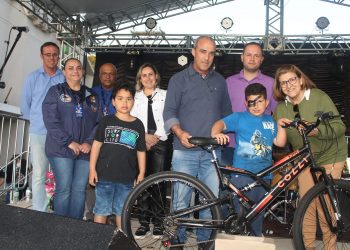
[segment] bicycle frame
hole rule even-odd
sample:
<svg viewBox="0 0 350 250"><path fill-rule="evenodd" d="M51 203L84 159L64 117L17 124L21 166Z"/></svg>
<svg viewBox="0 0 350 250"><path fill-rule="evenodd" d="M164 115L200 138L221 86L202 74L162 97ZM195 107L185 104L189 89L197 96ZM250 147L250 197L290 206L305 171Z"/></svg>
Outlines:
<svg viewBox="0 0 350 250"><path fill-rule="evenodd" d="M303 138L304 143L303 147L290 153L272 165L255 174L246 170L241 169L228 166L220 166L215 150L215 145L200 146L212 155L212 160L218 176L221 190L227 187L231 190L231 193L223 197L210 201L206 200L205 204L201 204L188 208L181 209L172 217L178 219L177 226L189 226L201 228L216 229L222 229L225 225L225 219L221 223L209 224L203 223L186 218L180 218L187 214L217 205L228 200L231 200L231 196L238 199L241 204L248 210L244 215L243 222L249 223L257 216L261 213L298 177L300 173L308 167L310 167L313 180L316 184L321 181L325 181L338 224L342 225L341 218L335 195L332 178L327 176L325 169L316 165L307 136L309 130L301 130L301 135ZM255 181L243 187L238 188L225 177L223 176L222 171L228 171L232 173L242 174L250 177ZM259 184L263 186L268 191L262 199L256 203L249 199L244 193L252 189ZM277 182L274 186L267 184L262 178L273 172L286 168L291 165L292 166ZM336 232L336 228L332 223L331 215L324 209L327 207L325 197L321 196L320 201L330 229ZM316 173L320 172L319 178Z"/></svg>

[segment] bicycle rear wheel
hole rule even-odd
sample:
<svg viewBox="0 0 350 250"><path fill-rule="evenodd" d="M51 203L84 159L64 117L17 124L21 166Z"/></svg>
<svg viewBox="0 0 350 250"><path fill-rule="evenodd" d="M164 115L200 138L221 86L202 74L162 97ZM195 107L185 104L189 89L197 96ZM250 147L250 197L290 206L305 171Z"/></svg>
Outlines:
<svg viewBox="0 0 350 250"><path fill-rule="evenodd" d="M210 249L214 245L213 241L216 235L217 229L200 229L194 224L200 222L209 226L215 226L222 221L220 217L220 210L218 205L205 209L197 209L196 206L200 206L211 200L216 198L206 185L189 175L181 173L168 171L155 174L144 179L129 195L124 205L122 217L122 228L129 238L142 248L163 249L179 247L186 247L183 249ZM140 225L139 218L146 215L150 224L150 232L152 231L152 224L162 227L163 235L155 237L150 233L143 237L136 236L135 232ZM146 202L152 206L146 207L141 205L140 202ZM178 212L183 212L182 216L177 216ZM182 223L188 224L179 226Z"/></svg>
<svg viewBox="0 0 350 250"><path fill-rule="evenodd" d="M335 225L335 216L329 200L329 196L327 193L327 189L324 183L320 183L318 184L308 191L300 202L294 216L293 227L293 237L295 248L299 250L306 249L350 249L350 182L343 180L334 180L335 193L340 210L343 223L342 230L339 224L335 226L335 233L331 231L327 222L326 222L324 214L320 204L320 198L321 196L325 197L327 207L326 209L329 213Z"/></svg>

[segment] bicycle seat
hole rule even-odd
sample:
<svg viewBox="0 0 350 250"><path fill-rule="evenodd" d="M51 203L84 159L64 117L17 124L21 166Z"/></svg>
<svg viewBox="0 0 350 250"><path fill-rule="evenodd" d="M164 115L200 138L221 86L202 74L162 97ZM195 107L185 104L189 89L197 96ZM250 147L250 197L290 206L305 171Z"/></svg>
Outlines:
<svg viewBox="0 0 350 250"><path fill-rule="evenodd" d="M214 146L218 146L221 144L218 144L215 138L207 137L191 137L190 139L189 137L189 142L197 146L210 146L210 145Z"/></svg>

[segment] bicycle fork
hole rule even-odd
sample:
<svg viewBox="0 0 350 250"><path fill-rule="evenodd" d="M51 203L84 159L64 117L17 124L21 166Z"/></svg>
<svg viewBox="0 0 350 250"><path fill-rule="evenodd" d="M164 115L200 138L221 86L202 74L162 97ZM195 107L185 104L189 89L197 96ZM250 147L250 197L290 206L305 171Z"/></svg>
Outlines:
<svg viewBox="0 0 350 250"><path fill-rule="evenodd" d="M333 178L331 175L327 175L325 169L323 168L319 168L315 171L321 171L321 176L318 178L322 178L324 183L325 183L327 191L325 195L322 195L318 198L320 198L320 203L328 225L332 233L336 234L343 231L344 230L344 226L340 209L337 197L335 190ZM327 193L329 197L329 201L333 210L333 216L328 212L332 212L332 210L327 209L327 203L326 199ZM332 222L334 221L333 217L334 216L336 224Z"/></svg>

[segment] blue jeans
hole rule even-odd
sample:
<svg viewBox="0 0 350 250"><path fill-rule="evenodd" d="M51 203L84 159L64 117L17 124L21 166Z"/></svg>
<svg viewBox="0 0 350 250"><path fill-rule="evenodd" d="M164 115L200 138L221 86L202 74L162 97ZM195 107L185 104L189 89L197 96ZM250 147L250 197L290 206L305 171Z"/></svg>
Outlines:
<svg viewBox="0 0 350 250"><path fill-rule="evenodd" d="M85 201L85 189L88 181L89 169L89 162L84 160L78 160L66 158L56 157L50 157L49 160L51 164L55 179L54 209L55 214L75 218L82 219L83 217Z"/></svg>
<svg viewBox="0 0 350 250"><path fill-rule="evenodd" d="M46 157L45 150L45 145L46 135L42 135L30 133L30 151L31 163L33 167L32 184L32 201L33 209L38 211L47 212L48 200L47 194L45 189L46 171L48 170L49 164L48 158Z"/></svg>
<svg viewBox="0 0 350 250"><path fill-rule="evenodd" d="M106 216L113 214L118 215L116 216L121 216L123 207L126 199L131 191L133 187L133 183L126 184L108 181L99 180L96 184L95 192L96 194L96 200L94 210L95 215Z"/></svg>
<svg viewBox="0 0 350 250"><path fill-rule="evenodd" d="M219 180L213 164L211 161L211 154L203 150L197 151L188 151L174 150L173 154L172 163L172 170L188 174L193 176L201 181L206 184L216 197L218 196L219 190ZM173 186L174 190L173 210L177 210L188 207L191 201L192 191L185 185L178 184ZM197 229L197 241L203 241L208 240L210 235L211 230L203 229ZM177 233L180 243L184 243L186 240L186 232L184 228L178 228ZM199 218L211 218L211 214L209 208L200 212ZM220 152L217 152L217 157L220 158L221 156Z"/></svg>
<svg viewBox="0 0 350 250"><path fill-rule="evenodd" d="M262 211L262 213L257 216L252 222L250 225L250 230L251 236L262 236L262 232L264 216L264 211ZM239 188L244 186L247 184L254 182L254 180L247 176L234 174L231 174L231 176L230 180L233 184ZM256 186L258 187L254 187L250 192L245 193L247 197L255 202L259 201L264 196L267 191L261 186ZM238 209L240 209L240 205L238 199L234 199L233 202L235 208L238 213Z"/></svg>

